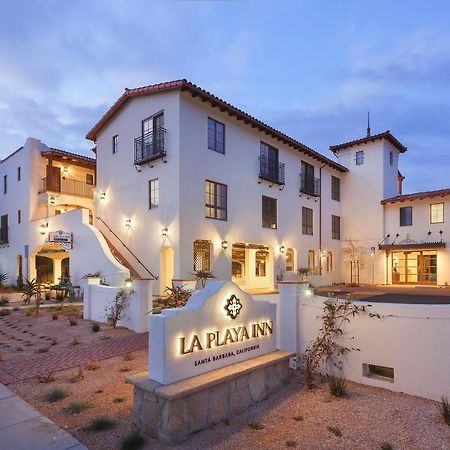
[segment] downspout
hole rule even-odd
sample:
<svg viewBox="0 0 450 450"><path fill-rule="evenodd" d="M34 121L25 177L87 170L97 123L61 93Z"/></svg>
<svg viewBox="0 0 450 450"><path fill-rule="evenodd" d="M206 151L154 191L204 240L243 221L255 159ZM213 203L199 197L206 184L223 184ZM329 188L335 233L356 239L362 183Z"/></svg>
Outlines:
<svg viewBox="0 0 450 450"><path fill-rule="evenodd" d="M319 276L323 275L322 274L322 168L326 166L328 164L323 164L319 169Z"/></svg>

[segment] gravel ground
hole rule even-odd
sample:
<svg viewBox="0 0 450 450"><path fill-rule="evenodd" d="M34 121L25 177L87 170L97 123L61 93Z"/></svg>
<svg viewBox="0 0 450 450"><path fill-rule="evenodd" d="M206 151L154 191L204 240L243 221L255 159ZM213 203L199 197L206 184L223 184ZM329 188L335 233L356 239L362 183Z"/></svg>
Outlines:
<svg viewBox="0 0 450 450"><path fill-rule="evenodd" d="M382 443L390 443L395 450L430 449L450 449L450 427L445 424L439 415L436 402L416 397L352 383L348 385L349 396L340 399L332 398L325 385L308 392L298 375L293 374L285 387L266 401L256 405L242 415L195 434L184 445L172 448L187 449L254 449L258 448L275 449L294 447L300 449L381 449ZM100 361L98 370L84 370L84 379L78 383L70 383L74 370L58 372L54 383L42 384L35 379L13 384L9 387L58 424L63 427L92 450L109 450L117 448L120 441L132 428L132 387L124 383L125 377L146 369L147 351L139 351L131 355L132 361L126 361L122 356ZM83 431L83 427L92 419L105 414L117 421L117 426L112 430L100 432ZM55 387L62 387L70 392L69 397L53 404L45 403L43 395ZM68 415L64 409L75 400L89 403L92 407L76 415ZM168 448L148 437L145 449L161 449ZM249 428L250 423L260 424L262 429ZM334 427L334 432L343 434L337 437L328 427ZM117 404L117 398L124 399Z"/></svg>

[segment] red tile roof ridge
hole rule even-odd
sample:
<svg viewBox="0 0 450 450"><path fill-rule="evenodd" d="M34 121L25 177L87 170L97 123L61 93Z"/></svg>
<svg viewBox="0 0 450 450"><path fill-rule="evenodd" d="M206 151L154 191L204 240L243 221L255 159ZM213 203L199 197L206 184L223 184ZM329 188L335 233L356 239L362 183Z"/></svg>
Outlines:
<svg viewBox="0 0 450 450"><path fill-rule="evenodd" d="M41 155L46 155L53 152L61 155L62 156L67 156L76 158L88 161L95 163L96 159L94 158L79 154L56 148L52 147L49 147L49 150L43 150L41 151Z"/></svg>
<svg viewBox="0 0 450 450"><path fill-rule="evenodd" d="M450 188L441 189L437 190L429 191L418 192L409 194L404 194L385 199L381 201L381 204L385 204L392 203L410 201L415 200L419 200L427 198L431 198L450 195Z"/></svg>
<svg viewBox="0 0 450 450"><path fill-rule="evenodd" d="M398 139L393 136L389 129L385 131L374 135L366 136L362 138L347 142L335 145L330 146L330 150L335 153L345 148L352 147L350 146L358 145L371 142L380 139L387 139L394 147L398 148L401 153L407 152L407 147L400 143Z"/></svg>

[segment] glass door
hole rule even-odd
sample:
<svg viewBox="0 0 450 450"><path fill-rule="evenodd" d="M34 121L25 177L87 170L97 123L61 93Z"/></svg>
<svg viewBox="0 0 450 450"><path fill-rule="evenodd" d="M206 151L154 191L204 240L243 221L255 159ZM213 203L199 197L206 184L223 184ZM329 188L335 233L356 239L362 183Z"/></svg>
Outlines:
<svg viewBox="0 0 450 450"><path fill-rule="evenodd" d="M392 284L437 284L437 251L411 251L409 252L394 252L392 256Z"/></svg>

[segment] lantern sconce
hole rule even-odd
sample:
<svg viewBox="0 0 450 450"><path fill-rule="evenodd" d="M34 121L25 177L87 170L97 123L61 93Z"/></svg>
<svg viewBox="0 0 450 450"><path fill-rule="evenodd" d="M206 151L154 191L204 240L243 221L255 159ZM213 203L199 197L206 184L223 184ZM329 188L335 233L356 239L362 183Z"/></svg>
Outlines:
<svg viewBox="0 0 450 450"><path fill-rule="evenodd" d="M283 245L282 244L279 248L280 254L284 254L285 252L285 246Z"/></svg>
<svg viewBox="0 0 450 450"><path fill-rule="evenodd" d="M162 237L167 237L168 235L168 228L163 228L162 231Z"/></svg>
<svg viewBox="0 0 450 450"><path fill-rule="evenodd" d="M128 217L125 221L125 226L130 229L132 225L131 219L129 218Z"/></svg>
<svg viewBox="0 0 450 450"><path fill-rule="evenodd" d="M69 170L67 166L64 166L63 168L63 172L66 173L68 173Z"/></svg>
<svg viewBox="0 0 450 450"><path fill-rule="evenodd" d="M44 223L39 226L40 232L41 235L45 235L47 231L48 227L48 223Z"/></svg>
<svg viewBox="0 0 450 450"><path fill-rule="evenodd" d="M103 191L100 195L100 200L105 200L106 197L106 193L104 192Z"/></svg>
<svg viewBox="0 0 450 450"><path fill-rule="evenodd" d="M228 247L228 241L226 240L222 240L221 244L222 250L226 251Z"/></svg>
<svg viewBox="0 0 450 450"><path fill-rule="evenodd" d="M53 205L57 202L56 201L55 197L51 196L49 200L49 203Z"/></svg>
<svg viewBox="0 0 450 450"><path fill-rule="evenodd" d="M132 288L132 284L133 280L131 278L127 278L125 281L125 287L126 289L130 289Z"/></svg>

